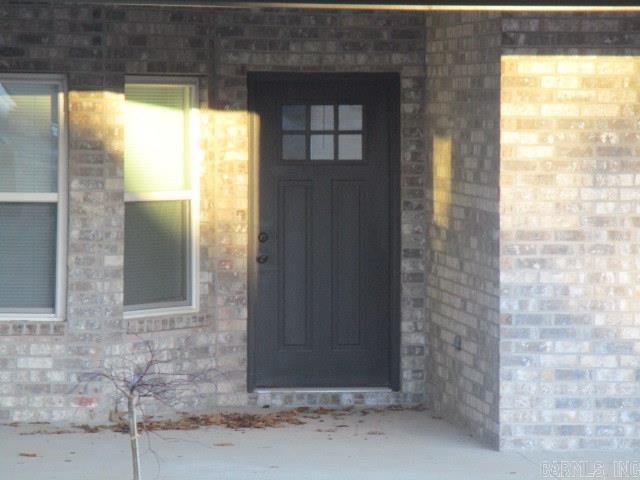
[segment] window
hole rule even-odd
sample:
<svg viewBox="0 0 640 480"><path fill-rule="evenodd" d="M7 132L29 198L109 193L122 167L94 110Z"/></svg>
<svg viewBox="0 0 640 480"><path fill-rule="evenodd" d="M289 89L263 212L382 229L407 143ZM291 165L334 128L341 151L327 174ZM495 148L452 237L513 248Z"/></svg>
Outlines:
<svg viewBox="0 0 640 480"><path fill-rule="evenodd" d="M197 310L197 237L198 187L197 159L195 155L198 150L196 84L192 82L148 79L128 79L125 88L125 141L124 170L125 192L124 302L127 316L177 313Z"/></svg>
<svg viewBox="0 0 640 480"><path fill-rule="evenodd" d="M0 75L0 319L59 320L64 318L65 298L66 192L66 134L64 110L65 85L62 78L55 76L31 75Z"/></svg>
<svg viewBox="0 0 640 480"><path fill-rule="evenodd" d="M286 161L334 161L361 161L363 157L362 145L363 141L363 106L347 104L311 105L283 105L281 109L282 159Z"/></svg>

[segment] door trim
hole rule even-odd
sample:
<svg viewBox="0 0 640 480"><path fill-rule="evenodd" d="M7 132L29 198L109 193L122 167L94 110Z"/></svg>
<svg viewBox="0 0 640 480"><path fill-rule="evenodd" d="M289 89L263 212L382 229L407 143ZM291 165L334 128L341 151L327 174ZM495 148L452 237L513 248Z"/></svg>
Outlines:
<svg viewBox="0 0 640 480"><path fill-rule="evenodd" d="M389 94L388 126L390 135L389 142L389 214L390 276L389 280L390 290L389 304L391 315L389 326L389 387L394 391L399 391L401 387L400 382L401 264L400 136L400 76L398 72L378 73L310 73L288 72L247 72L249 130L249 156L248 181L249 185L247 267L248 276L247 281L247 390L250 394L256 390L255 381L255 325L253 312L257 310L257 271L255 259L258 249L257 235L260 168L259 147L259 120L254 113L256 104L255 92L257 83L268 81L297 82L317 81L330 78L344 81L373 80L384 84Z"/></svg>

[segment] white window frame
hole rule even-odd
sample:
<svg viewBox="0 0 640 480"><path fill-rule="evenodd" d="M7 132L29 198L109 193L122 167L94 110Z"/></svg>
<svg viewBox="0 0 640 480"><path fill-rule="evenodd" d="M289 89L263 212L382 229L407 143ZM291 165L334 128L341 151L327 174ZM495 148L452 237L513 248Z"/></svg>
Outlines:
<svg viewBox="0 0 640 480"><path fill-rule="evenodd" d="M68 196L67 177L68 163L67 116L66 112L67 84L66 79L63 75L41 74L0 74L0 82L4 81L13 82L19 81L35 84L54 84L58 86L58 123L59 127L58 142L58 166L57 193L50 193L0 192L0 203L51 203L57 205L56 242L56 279L54 313L10 313L0 313L0 321L14 320L23 321L64 321L66 316L67 272L67 246Z"/></svg>
<svg viewBox="0 0 640 480"><path fill-rule="evenodd" d="M199 286L200 208L200 164L202 156L200 145L200 114L198 90L199 86L198 79L190 77L159 76L125 76L125 84L179 86L187 87L189 92L189 123L188 140L189 144L187 159L189 163L190 177L190 190L185 190L162 192L125 192L124 197L125 203L130 202L174 200L190 200L190 237L188 253L189 257L189 305L165 306L161 303L156 306L145 306L141 308L123 306L125 319L174 315L194 314L199 312L200 290Z"/></svg>

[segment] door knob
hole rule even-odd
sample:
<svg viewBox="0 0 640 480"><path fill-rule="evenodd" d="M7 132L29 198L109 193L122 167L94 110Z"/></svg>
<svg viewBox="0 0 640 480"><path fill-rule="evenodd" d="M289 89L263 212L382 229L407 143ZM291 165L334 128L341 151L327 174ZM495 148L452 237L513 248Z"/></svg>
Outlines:
<svg viewBox="0 0 640 480"><path fill-rule="evenodd" d="M259 255L256 260L260 264L265 264L268 260L268 255Z"/></svg>

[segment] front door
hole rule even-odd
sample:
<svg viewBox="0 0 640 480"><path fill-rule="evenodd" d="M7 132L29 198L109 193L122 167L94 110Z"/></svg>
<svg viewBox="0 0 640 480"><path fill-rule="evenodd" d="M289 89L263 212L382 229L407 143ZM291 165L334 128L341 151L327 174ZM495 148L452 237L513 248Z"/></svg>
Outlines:
<svg viewBox="0 0 640 480"><path fill-rule="evenodd" d="M398 283L394 273L392 249L395 244L394 197L396 190L391 173L395 130L393 120L397 102L397 78L383 75L346 75L256 74L250 76L250 108L255 120L254 218L250 275L250 387L388 387L394 385L394 322L398 321L393 305Z"/></svg>

